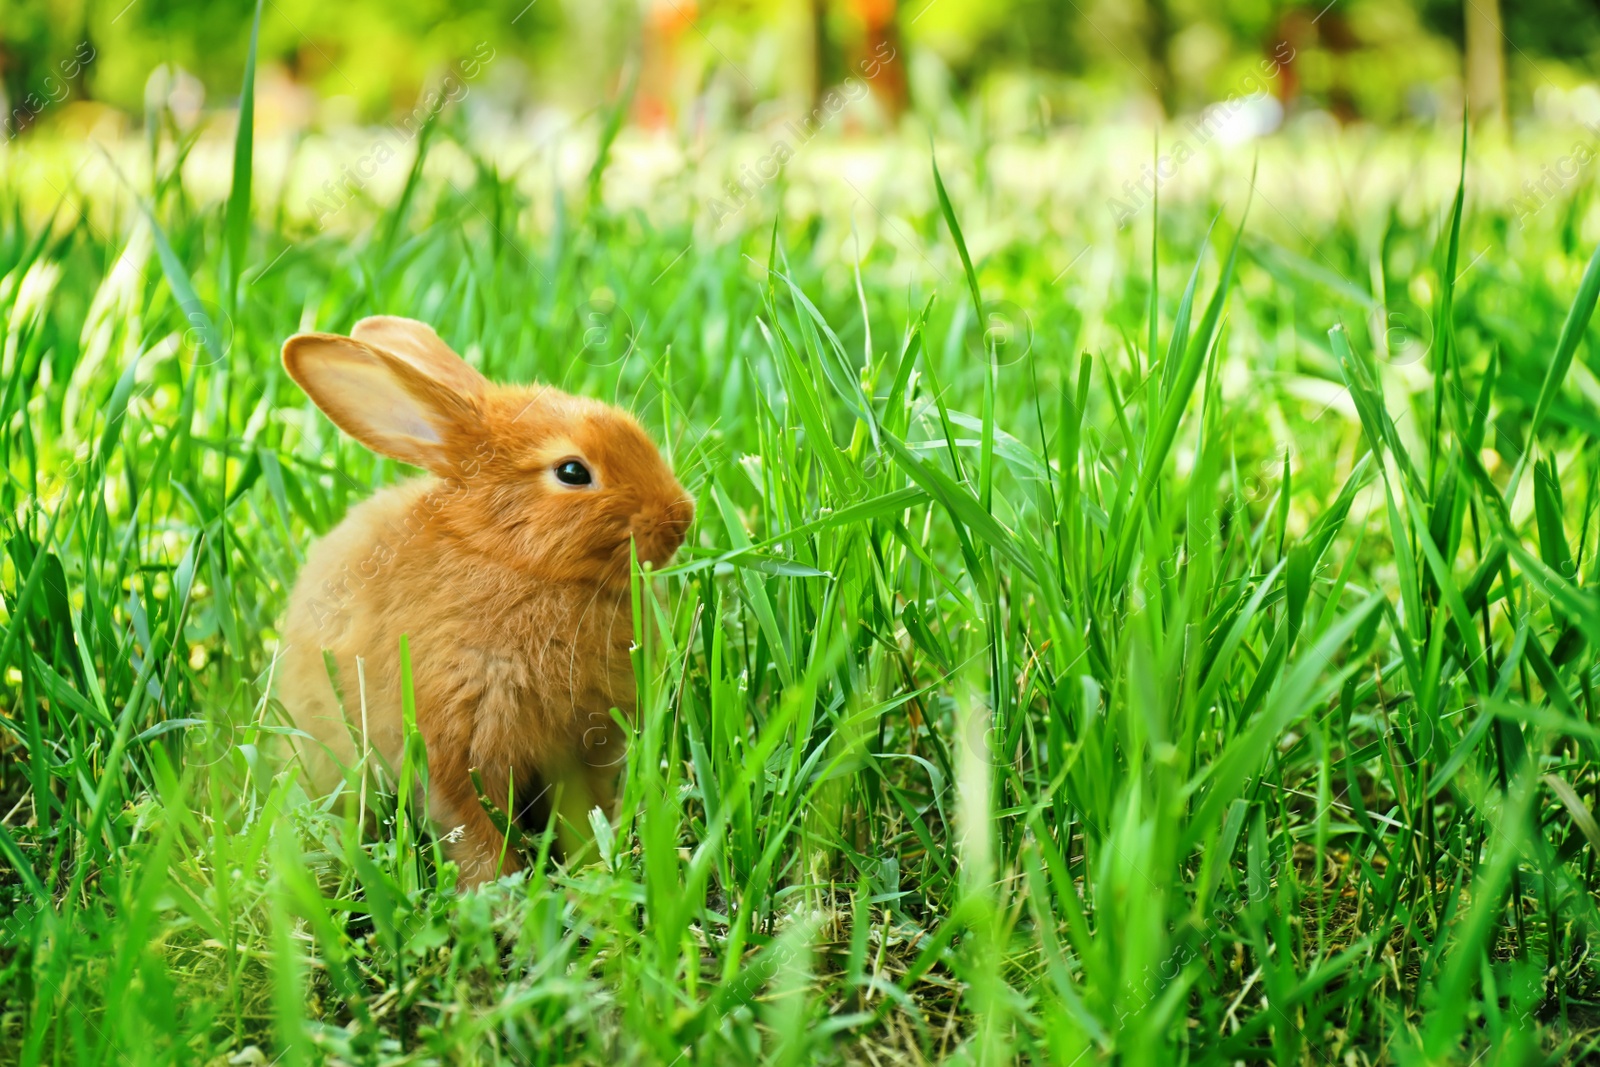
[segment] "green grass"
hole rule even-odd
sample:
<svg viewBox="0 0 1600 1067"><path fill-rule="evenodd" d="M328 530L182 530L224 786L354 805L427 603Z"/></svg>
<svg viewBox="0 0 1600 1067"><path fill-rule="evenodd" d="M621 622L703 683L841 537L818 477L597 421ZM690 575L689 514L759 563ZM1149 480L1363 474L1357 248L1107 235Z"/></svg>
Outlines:
<svg viewBox="0 0 1600 1067"><path fill-rule="evenodd" d="M4 458L4 705L0 726L0 1061L24 1063L1047 1063L1573 1063L1600 1045L1597 878L1600 423L1589 324L1597 287L1587 187L1520 230L1507 208L1426 170L1380 195L1293 199L1297 167L1336 173L1314 144L1270 146L1254 204L1245 160L1202 194L1116 232L1095 186L1031 201L1010 184L992 146L896 149L896 175L856 194L796 169L797 208L774 220L772 189L720 231L674 207L639 211L605 166L559 188L501 172L443 121L424 146L447 145L465 172L416 167L395 202L353 204L320 233L282 190L235 174L230 204L200 197L179 175L185 144L119 158L127 179L41 188L50 160L8 170L0 201L0 453ZM699 501L697 525L681 561L638 593L639 710L619 823L587 856L466 894L393 786L370 797L375 826L303 792L270 686L279 615L307 545L375 487L408 473L341 438L279 370L282 338L383 312L424 318L493 378L552 381L639 412ZM1449 138L1335 147L1450 161ZM694 173L663 180L662 205L693 199Z"/></svg>

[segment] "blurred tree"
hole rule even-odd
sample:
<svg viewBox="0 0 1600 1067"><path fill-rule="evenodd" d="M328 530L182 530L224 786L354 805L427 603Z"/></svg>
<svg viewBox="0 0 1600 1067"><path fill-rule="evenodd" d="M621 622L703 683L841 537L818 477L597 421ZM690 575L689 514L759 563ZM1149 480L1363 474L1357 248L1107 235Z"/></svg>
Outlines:
<svg viewBox="0 0 1600 1067"><path fill-rule="evenodd" d="M870 82L891 117L907 106L909 79L918 68L951 90L954 103L998 80L1030 87L1007 100L1048 99L1055 114L1091 120L1119 99L1153 93L1168 114L1204 105L1238 89L1241 77L1278 43L1289 41L1297 55L1276 91L1340 115L1380 120L1435 113L1438 101L1456 98L1459 73L1480 115L1526 110L1536 86L1565 88L1600 71L1600 0L1159 0L868 0L615 0L611 3L423 0L397 5L387 0L272 0L263 13L260 64L329 102L333 115L373 122L412 109L426 80L486 42L497 54L495 71L516 99L583 109L614 97L624 56L639 56L639 119L660 122L692 99L711 101L709 114L731 121L770 97L825 93L879 51L896 55ZM139 112L151 71L164 64L199 77L211 103L226 105L238 92L253 2L245 0L0 0L0 79L11 129L47 119L62 108L14 111L87 42L96 58L76 71L70 93Z"/></svg>
<svg viewBox="0 0 1600 1067"><path fill-rule="evenodd" d="M864 57L852 67L854 72L869 69L862 66L874 60L880 61L879 65L869 68L878 71L870 83L892 121L897 121L906 109L908 102L908 88L904 62L888 62L889 56L898 58L903 47L898 22L898 5L896 0L851 0L852 7L864 27Z"/></svg>
<svg viewBox="0 0 1600 1067"><path fill-rule="evenodd" d="M259 56L262 67L278 64L325 97L348 96L364 118L376 119L412 109L425 81L442 68L469 55L483 42L500 55L522 53L529 56L551 52L558 6L521 0L483 0L470 6L439 0L394 4L381 0L349 0L333 5L318 0L270 0L263 13ZM248 0L0 0L0 83L12 100L32 90L88 39L97 52L76 95L94 97L136 113L143 109L145 88L152 71L163 64L184 69L200 79L212 99L231 100L239 90L254 3Z"/></svg>
<svg viewBox="0 0 1600 1067"><path fill-rule="evenodd" d="M829 6L827 0L809 0L811 27L811 101L814 109L820 107L824 95L836 79L838 64L829 24Z"/></svg>
<svg viewBox="0 0 1600 1067"><path fill-rule="evenodd" d="M1058 0L1015 0L1005 21L1010 33L1003 39L1007 51L1036 69L1059 71L1078 71L1084 69L1086 57L1078 45L1075 35L1077 18L1072 7Z"/></svg>
<svg viewBox="0 0 1600 1067"><path fill-rule="evenodd" d="M82 98L88 96L87 64L75 61L78 56L95 54L83 7L78 3L16 5L0 0L0 99L4 104L1 141L21 133L43 114L43 102L58 103L70 95Z"/></svg>
<svg viewBox="0 0 1600 1067"><path fill-rule="evenodd" d="M1503 117L1505 105L1503 32L1499 0L1464 0L1465 76L1468 103L1477 122L1497 122Z"/></svg>
<svg viewBox="0 0 1600 1067"><path fill-rule="evenodd" d="M635 120L647 128L665 128L672 122L681 51L681 39L699 12L693 0L682 3L671 0L651 0L644 13L640 46L642 68L634 103Z"/></svg>
<svg viewBox="0 0 1600 1067"><path fill-rule="evenodd" d="M897 121L906 108L909 94L903 63L883 62L885 57L898 57L903 46L898 21L898 3L894 0L845 0L844 5L830 5L829 0L808 0L811 69L809 89L813 109L821 107L824 96L847 77L863 75L871 59L878 59L869 82L871 89L878 97L891 121ZM845 27L850 33L840 34L840 12L848 12L852 26ZM847 39L855 33L861 34L860 49L852 48Z"/></svg>
<svg viewBox="0 0 1600 1067"><path fill-rule="evenodd" d="M1174 29L1173 15L1167 0L1146 0L1145 40L1149 66L1149 74L1164 115L1173 116L1177 109L1177 95L1171 60L1171 45Z"/></svg>
<svg viewBox="0 0 1600 1067"><path fill-rule="evenodd" d="M1361 109L1351 87L1353 78L1348 58L1365 44L1347 19L1329 5L1318 12L1307 6L1293 5L1283 11L1269 39L1268 51L1276 57L1283 57L1276 82L1278 94L1287 107L1308 89L1305 74L1307 58L1320 52L1325 62L1318 64L1325 73L1317 89L1321 104L1343 124L1361 118Z"/></svg>
<svg viewBox="0 0 1600 1067"><path fill-rule="evenodd" d="M1600 71L1600 0L1518 0L1513 4L1494 4L1500 18L1500 51L1503 73L1509 58L1511 71L1502 74L1501 101L1505 114L1527 107L1534 87L1556 84L1551 60L1568 65L1576 75L1592 78ZM1473 91L1466 61L1471 50L1467 38L1474 5L1489 8L1485 0L1415 0L1428 30L1455 44L1463 58L1463 70L1469 93ZM1473 109L1480 107L1474 97Z"/></svg>

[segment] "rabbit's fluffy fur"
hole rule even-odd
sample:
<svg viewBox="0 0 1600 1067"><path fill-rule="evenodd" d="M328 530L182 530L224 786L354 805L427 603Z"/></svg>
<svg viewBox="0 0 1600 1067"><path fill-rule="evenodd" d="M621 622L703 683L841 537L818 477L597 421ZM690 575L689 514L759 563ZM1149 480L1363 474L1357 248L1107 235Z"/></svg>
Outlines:
<svg viewBox="0 0 1600 1067"><path fill-rule="evenodd" d="M503 805L512 788L518 809L559 790L562 818L583 828L593 806L610 813L624 740L610 710L632 714L635 696L631 659L630 542L641 560L660 566L673 556L693 519L693 503L635 420L614 407L546 387L493 385L450 350L428 325L383 316L358 322L350 337L303 333L286 342L282 355L289 374L339 427L374 450L430 471L432 476L388 489L357 507L313 548L290 599L279 694L296 727L315 738L296 742L311 785L326 793L339 787L368 750L398 769L403 743L399 641L409 635L416 717L428 750L431 817L444 832L464 885L474 885L519 866L476 798L468 770L478 767L487 793ZM590 485L564 485L554 469L575 459L593 475ZM323 658L331 651L344 701L342 710Z"/></svg>

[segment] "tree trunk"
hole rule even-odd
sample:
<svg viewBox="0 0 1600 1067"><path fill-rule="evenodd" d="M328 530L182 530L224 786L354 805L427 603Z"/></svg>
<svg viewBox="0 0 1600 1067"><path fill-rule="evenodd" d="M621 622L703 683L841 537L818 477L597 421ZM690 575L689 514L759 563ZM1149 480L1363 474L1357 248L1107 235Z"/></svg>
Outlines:
<svg viewBox="0 0 1600 1067"><path fill-rule="evenodd" d="M1477 123L1499 122L1505 115L1504 41L1499 0L1464 0L1465 58L1465 78L1468 108Z"/></svg>
<svg viewBox="0 0 1600 1067"><path fill-rule="evenodd" d="M1148 77L1154 88L1158 103L1167 117L1173 116L1177 109L1177 92L1170 54L1174 20L1167 0L1148 0L1145 27L1145 42L1149 67Z"/></svg>
<svg viewBox="0 0 1600 1067"><path fill-rule="evenodd" d="M885 110L891 124L897 123L908 106L909 94L898 15L898 0L852 0L852 6L865 31L864 55L852 72L869 79L872 88Z"/></svg>
<svg viewBox="0 0 1600 1067"><path fill-rule="evenodd" d="M810 18L812 34L812 57L811 86L813 108L820 108L823 96L832 82L835 71L832 40L829 34L827 0L810 0Z"/></svg>

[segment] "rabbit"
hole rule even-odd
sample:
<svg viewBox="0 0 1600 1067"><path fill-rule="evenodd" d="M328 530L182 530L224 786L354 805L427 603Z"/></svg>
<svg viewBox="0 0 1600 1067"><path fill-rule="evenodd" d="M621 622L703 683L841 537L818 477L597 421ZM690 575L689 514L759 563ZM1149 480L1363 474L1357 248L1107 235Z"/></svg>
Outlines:
<svg viewBox="0 0 1600 1067"><path fill-rule="evenodd" d="M629 543L641 561L660 567L673 558L694 518L694 503L635 419L615 407L544 386L495 385L457 355L423 322L381 315L358 322L349 336L306 332L286 340L281 355L289 375L339 428L374 451L430 472L430 476L386 489L359 505L313 547L290 596L279 668L280 699L297 730L296 749L312 788L326 796L369 749L398 769L404 741L399 643L408 634L416 720L429 755L429 812L466 889L521 866L478 801L469 769L479 768L486 793L502 805L514 787L517 806L559 788L561 817L581 829L595 806L610 816L625 738L610 711L634 712ZM343 711L323 651L332 652Z"/></svg>

